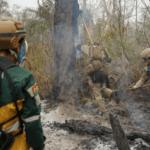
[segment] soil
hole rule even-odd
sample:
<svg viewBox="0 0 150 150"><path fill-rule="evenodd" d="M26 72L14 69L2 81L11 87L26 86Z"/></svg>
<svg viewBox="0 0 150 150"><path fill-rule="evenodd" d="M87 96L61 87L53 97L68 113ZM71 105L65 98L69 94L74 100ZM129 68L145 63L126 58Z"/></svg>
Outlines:
<svg viewBox="0 0 150 150"><path fill-rule="evenodd" d="M82 105L77 108L75 108L73 104L69 103L59 103L59 105L53 109L49 109L45 106L47 106L47 101L45 100L42 101L42 105L41 120L43 128L44 135L46 136L45 146L45 150L118 150L112 134L106 135L108 134L92 134L91 126L98 129L102 126L107 128L111 131L111 127L109 117L109 112L117 115L119 119L121 125L126 134L132 131L136 130L148 133L149 124L148 119L150 115L148 109L149 101L143 102L132 101L132 99L122 101L118 104L113 100L105 99L101 97L100 87L99 84L94 84L92 88L93 88L93 98L87 97L83 97L82 101ZM131 150L150 150L150 143L145 141L140 138L136 138L133 140L128 140L129 145ZM62 128L65 123L71 121L78 122L79 125L73 124L73 130L69 128ZM86 132L82 130L78 130L84 125L84 123L90 124L90 126L86 126ZM145 115L148 118L141 118ZM137 109L132 108L136 106ZM139 114L136 113L138 109ZM79 124L79 121L83 122ZM88 130L89 127L89 132Z"/></svg>

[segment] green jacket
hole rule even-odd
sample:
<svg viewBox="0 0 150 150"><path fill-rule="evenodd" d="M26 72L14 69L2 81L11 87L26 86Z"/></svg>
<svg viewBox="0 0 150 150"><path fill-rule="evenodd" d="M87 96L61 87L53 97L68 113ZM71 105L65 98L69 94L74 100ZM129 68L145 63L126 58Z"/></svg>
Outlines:
<svg viewBox="0 0 150 150"><path fill-rule="evenodd" d="M44 144L45 138L43 135L42 126L40 120L40 114L41 110L39 94L38 93L39 91L36 83L35 82L34 78L30 71L27 70L18 66L17 66L7 69L7 71L11 78L15 91L15 100L16 98L18 104L21 111L23 122L25 126L26 139L28 144L34 149L39 148L38 150L42 150L44 148ZM3 79L1 80L0 91L1 89L0 97L0 124L4 122L11 116L13 117L13 113L12 109L14 108L13 99L11 93L11 91L7 77L4 75ZM17 132L15 131L9 130L9 128L5 129L6 127L1 126L3 127L1 128L9 134L10 133ZM0 61L5 60L12 61L5 57L0 57ZM12 125L14 124L13 122Z"/></svg>

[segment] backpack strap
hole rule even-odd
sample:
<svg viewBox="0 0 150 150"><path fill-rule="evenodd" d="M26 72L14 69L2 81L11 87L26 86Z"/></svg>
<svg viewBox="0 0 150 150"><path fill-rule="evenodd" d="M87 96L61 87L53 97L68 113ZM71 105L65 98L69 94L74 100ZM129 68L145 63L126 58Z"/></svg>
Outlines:
<svg viewBox="0 0 150 150"><path fill-rule="evenodd" d="M23 122L21 118L21 113L18 108L17 102L15 101L17 101L15 97L16 97L14 90L13 84L10 76L6 70L10 68L11 67L18 66L9 61L4 61L4 59L1 63L0 61L0 71L1 69L0 74L1 75L0 78L0 85L1 83L2 77L1 79L2 73L1 72L5 72L4 73L6 76L9 82L10 87L12 92L12 95L14 99L13 101L14 101L17 113L17 115L19 119L20 123L20 127L22 128L21 132L19 132L20 135L23 131ZM11 120L10 118L9 122Z"/></svg>
<svg viewBox="0 0 150 150"><path fill-rule="evenodd" d="M2 60L0 63L0 68L2 68L4 70L10 69L8 68L15 66L19 66L15 64L14 64L11 62L6 60Z"/></svg>
<svg viewBox="0 0 150 150"><path fill-rule="evenodd" d="M9 61L3 60L0 62L0 86L1 84L2 74L4 71L2 70L7 70L9 68L13 66L17 66L16 65ZM1 94L1 90L0 88L0 92ZM9 83L10 83L10 82L9 81Z"/></svg>
<svg viewBox="0 0 150 150"><path fill-rule="evenodd" d="M9 84L12 91L13 91L13 86L12 81L9 75L6 70L13 66L18 66L12 63L13 62L6 61L2 61L1 63L0 61L0 66L1 74L0 78L2 79L1 75L2 77L2 72L4 72L4 73L8 79L9 80ZM13 95L13 92L12 93Z"/></svg>
<svg viewBox="0 0 150 150"><path fill-rule="evenodd" d="M2 77L2 73L3 73L0 69L0 84L1 86ZM0 89L0 95L1 93L1 87Z"/></svg>

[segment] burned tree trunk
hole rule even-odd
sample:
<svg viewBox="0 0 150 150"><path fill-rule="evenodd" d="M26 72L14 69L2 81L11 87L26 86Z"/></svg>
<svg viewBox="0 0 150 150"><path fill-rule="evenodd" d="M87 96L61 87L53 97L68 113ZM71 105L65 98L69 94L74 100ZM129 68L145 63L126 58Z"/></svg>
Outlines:
<svg viewBox="0 0 150 150"><path fill-rule="evenodd" d="M129 144L128 143L124 132L119 122L118 118L111 114L110 115L110 122L112 127L113 133L115 139L119 150L130 150Z"/></svg>
<svg viewBox="0 0 150 150"><path fill-rule="evenodd" d="M73 10L75 6L75 10L76 9L75 5L79 3L78 2L74 2L78 0L56 0L55 3L54 25L54 78L53 97L55 101L60 100L77 99L78 86L78 82L76 80L76 71L75 67L76 59L76 55L73 44L74 39L73 38L74 32L76 32L74 23L75 23L76 16L73 16Z"/></svg>

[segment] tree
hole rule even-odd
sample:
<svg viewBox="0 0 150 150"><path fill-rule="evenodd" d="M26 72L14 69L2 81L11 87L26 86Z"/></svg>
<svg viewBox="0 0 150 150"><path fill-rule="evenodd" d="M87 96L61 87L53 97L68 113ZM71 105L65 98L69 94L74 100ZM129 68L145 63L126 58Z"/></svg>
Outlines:
<svg viewBox="0 0 150 150"><path fill-rule="evenodd" d="M16 20L21 22L22 16L22 10L20 10L21 6L14 4L13 7L12 12L14 20L15 18Z"/></svg>
<svg viewBox="0 0 150 150"><path fill-rule="evenodd" d="M68 100L72 99L74 103L77 99L78 93L77 95L78 89L78 83L76 79L77 78L76 73L75 65L76 61L76 56L73 44L74 39L73 38L75 25L74 23L76 22L77 16L73 16L73 9L77 9L78 12L78 1L76 0L56 0L55 3L54 25L54 84L53 91L54 99L55 101L62 100Z"/></svg>
<svg viewBox="0 0 150 150"><path fill-rule="evenodd" d="M9 6L8 5L7 1L3 0L1 0L0 3L0 18L3 17L12 17L11 13L8 11Z"/></svg>
<svg viewBox="0 0 150 150"><path fill-rule="evenodd" d="M21 16L22 17L20 17L22 21L25 26L27 32L28 40L30 40L33 44L34 42L32 41L39 41L41 39L43 39L42 36L44 36L45 33L47 35L52 32L53 25L54 21L54 4L53 0L47 0L47 1L46 5L45 3L40 4L37 0L38 4L38 8L37 10L35 9L28 8L22 11ZM16 14L18 14L17 11ZM39 37L41 36L41 38ZM46 40L48 40L47 38ZM42 41L43 42L42 40L40 42Z"/></svg>

